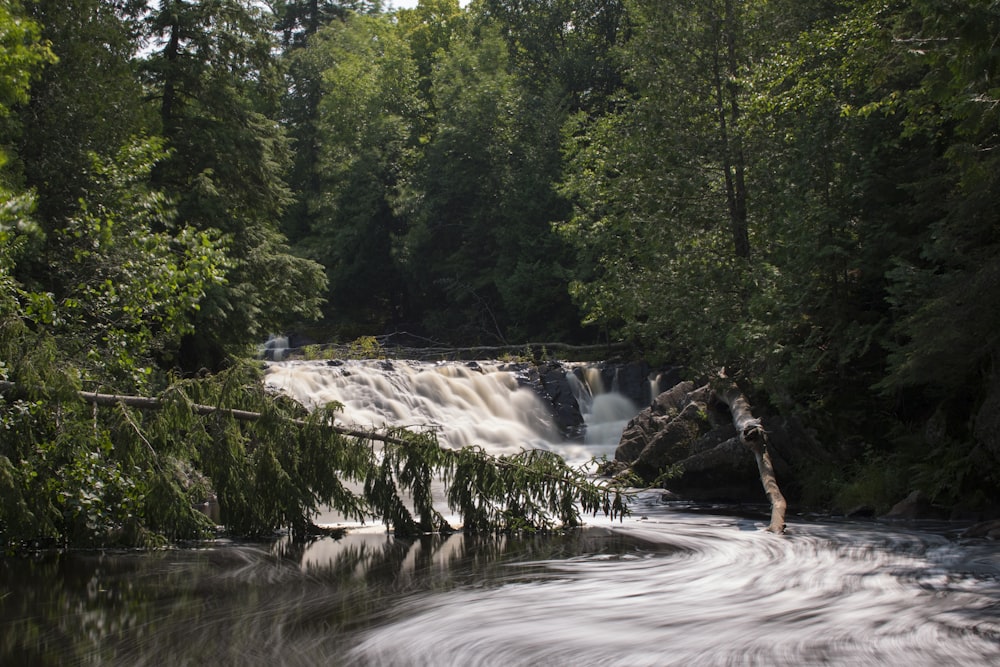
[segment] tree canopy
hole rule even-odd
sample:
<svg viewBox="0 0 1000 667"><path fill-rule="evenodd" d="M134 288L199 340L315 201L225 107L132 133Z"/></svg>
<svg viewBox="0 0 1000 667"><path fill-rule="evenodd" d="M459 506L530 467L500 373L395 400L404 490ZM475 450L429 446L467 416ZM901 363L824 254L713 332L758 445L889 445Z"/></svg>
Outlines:
<svg viewBox="0 0 1000 667"><path fill-rule="evenodd" d="M294 457L347 456L338 444L296 434L293 456L272 445L278 431L170 412L154 419L123 408L95 419L78 390L174 396L258 383L236 360L273 332L332 342L368 335L398 335L456 345L615 341L652 360L680 362L694 375L724 367L764 410L808 420L837 465L798 473L815 478L815 502L883 502L919 487L941 502L982 509L1000 488L998 137L998 5L986 0L925 1L545 0L422 0L415 9L392 10L389 3L340 0L25 0L0 3L0 381L5 381L0 416L7 432L0 454L1 531L81 539L101 526L151 535L187 535L198 523L182 510L206 483L226 496L240 531L259 532L341 492ZM131 504L142 497L174 498L166 515ZM171 418L195 433L186 444L163 435ZM262 396L242 407L269 414Z"/></svg>

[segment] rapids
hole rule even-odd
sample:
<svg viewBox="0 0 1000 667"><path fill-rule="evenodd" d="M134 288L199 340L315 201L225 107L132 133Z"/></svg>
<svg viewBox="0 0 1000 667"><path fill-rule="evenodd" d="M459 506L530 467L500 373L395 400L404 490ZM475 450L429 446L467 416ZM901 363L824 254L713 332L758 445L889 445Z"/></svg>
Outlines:
<svg viewBox="0 0 1000 667"><path fill-rule="evenodd" d="M528 447L557 451L575 465L595 457L612 456L625 423L638 412L638 407L622 395L604 389L597 374L582 372L583 381L571 372L567 376L588 428L583 443L564 441L553 424L549 409L537 393L519 381L517 373L493 362L439 363L408 361L351 361L334 363L291 361L270 364L265 379L267 386L286 393L310 408L335 402L344 406L340 423L364 429L397 426L437 432L441 444L453 447L480 445L493 454L512 453Z"/></svg>
<svg viewBox="0 0 1000 667"><path fill-rule="evenodd" d="M1000 665L1000 552L993 541L959 538L959 527L835 521L790 515L787 536L765 533L766 507L710 507L664 501L659 493L645 491L635 500L632 516L619 523L593 516L586 528L561 534L479 538L461 533L397 540L377 526L355 528L342 537L299 542L236 543L222 540L193 548L154 552L97 552L47 553L33 559L0 559L0 665L311 665L448 667L486 666L837 665ZM603 388L583 382L576 388L589 428L584 442L562 442L548 420L546 405L499 366L395 363L350 362L336 367L313 361L272 363L266 383L311 405L340 401L343 422L365 427L398 424L433 429L452 447L474 442L497 452L541 445L578 462L613 451L617 430L636 408Z"/></svg>

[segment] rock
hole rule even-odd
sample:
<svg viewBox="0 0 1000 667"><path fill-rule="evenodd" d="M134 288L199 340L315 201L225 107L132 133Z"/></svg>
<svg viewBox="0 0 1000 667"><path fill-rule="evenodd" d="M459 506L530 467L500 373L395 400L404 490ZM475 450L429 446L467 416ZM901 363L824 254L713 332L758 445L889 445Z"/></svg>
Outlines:
<svg viewBox="0 0 1000 667"><path fill-rule="evenodd" d="M708 386L697 387L691 382L681 382L656 397L651 404L627 425L615 455L616 460L629 463L634 473L650 482L672 466L679 466L683 471L681 475L665 482L671 492L692 500L759 501L763 495L753 457L738 441L726 406L715 400Z"/></svg>
<svg viewBox="0 0 1000 667"><path fill-rule="evenodd" d="M695 388L692 382L683 382L658 396L649 407L643 410L626 425L615 453L615 459L630 464L637 460L641 454L654 438L677 414L683 406L687 396Z"/></svg>
<svg viewBox="0 0 1000 667"><path fill-rule="evenodd" d="M565 438L571 440L580 440L584 437L585 424L581 411L566 375L566 368L558 362L550 361L536 365L532 363L524 363L506 364L500 368L513 372L519 385L531 389L545 402L560 433Z"/></svg>
<svg viewBox="0 0 1000 667"><path fill-rule="evenodd" d="M876 514L876 509L869 505L858 505L845 512L845 518L873 518Z"/></svg>
<svg viewBox="0 0 1000 667"><path fill-rule="evenodd" d="M929 498L921 491L917 490L912 492L904 499L895 504L882 518L891 520L896 519L916 519L939 518L940 513L933 507Z"/></svg>
<svg viewBox="0 0 1000 667"><path fill-rule="evenodd" d="M615 460L629 465L634 473L649 484L671 467L680 467L681 474L664 482L671 491L690 500L727 502L760 502L766 499L754 457L737 438L728 407L716 398L708 386L697 387L691 382L681 382L659 395L626 426L615 455ZM769 435L769 449L778 479L792 479L790 462L801 443L803 457L811 454L816 446L810 435L794 423L783 420L762 420ZM782 482L783 494L794 496L798 490L795 484Z"/></svg>
<svg viewBox="0 0 1000 667"><path fill-rule="evenodd" d="M565 368L557 362L547 362L538 366L538 374L543 394L551 408L554 420L561 434L568 439L583 439L585 423L578 403L566 374Z"/></svg>
<svg viewBox="0 0 1000 667"><path fill-rule="evenodd" d="M1000 520L992 520L975 524L966 529L960 536L964 538L985 538L993 540L1000 539Z"/></svg>

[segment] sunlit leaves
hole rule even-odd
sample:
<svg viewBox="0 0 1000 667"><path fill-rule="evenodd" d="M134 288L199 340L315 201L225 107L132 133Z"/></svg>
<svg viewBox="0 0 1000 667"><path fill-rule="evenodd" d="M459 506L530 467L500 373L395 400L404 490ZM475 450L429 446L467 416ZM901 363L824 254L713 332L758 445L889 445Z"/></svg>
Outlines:
<svg viewBox="0 0 1000 667"><path fill-rule="evenodd" d="M164 156L159 143L139 141L123 149L116 161L94 160L94 196L55 235L64 260L55 269L64 289L55 312L59 323L55 330L67 352L78 350L97 376L112 375L127 381L128 389L145 387L155 355L169 355L178 347L181 337L193 331L194 316L211 285L222 284L229 264L218 239L188 227L175 228L172 209L163 194L145 185L154 162Z"/></svg>
<svg viewBox="0 0 1000 667"><path fill-rule="evenodd" d="M27 102L30 82L37 74L42 65L56 61L48 43L41 42L39 25L25 18L18 2L9 2L0 7L0 116L8 115L13 104Z"/></svg>

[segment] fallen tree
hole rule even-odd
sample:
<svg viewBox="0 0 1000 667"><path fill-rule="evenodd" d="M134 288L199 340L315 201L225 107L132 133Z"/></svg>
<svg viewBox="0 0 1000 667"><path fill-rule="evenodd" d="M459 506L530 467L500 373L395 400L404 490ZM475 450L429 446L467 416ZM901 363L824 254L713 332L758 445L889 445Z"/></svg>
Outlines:
<svg viewBox="0 0 1000 667"><path fill-rule="evenodd" d="M743 502L759 497L761 484L771 505L771 520L767 530L778 533L784 531L787 502L778 485L773 454L769 442L769 435L761 421L753 415L748 400L735 384L723 376L703 385L683 381L656 397L653 402L626 426L609 472L633 475L650 484L662 484L681 497L697 500ZM754 467L746 451L753 454Z"/></svg>
<svg viewBox="0 0 1000 667"><path fill-rule="evenodd" d="M534 450L496 457L475 446L456 450L440 447L434 433L391 429L380 432L345 428L334 423L339 405L326 406L309 413L288 397L267 392L257 369L248 363L210 378L177 382L156 397L71 390L56 392L6 381L0 383L0 418L7 433L0 446L0 539L9 550L33 543L66 545L153 544L208 535L214 528L196 507L210 491L216 493L227 531L241 536L264 536L286 527L296 536L313 532L312 519L327 506L349 519L382 521L399 535L452 529L435 507L431 483L443 480L448 506L461 517L464 530L479 532L534 530L578 525L584 513L627 514L627 489L622 485L593 483L585 470L569 466L558 455Z"/></svg>
<svg viewBox="0 0 1000 667"><path fill-rule="evenodd" d="M101 392L77 391L82 400L93 405L102 406L114 406L119 405L144 409L160 409L164 404L162 399L154 397L99 393ZM189 408L195 414L204 416L220 413L240 421L257 421L265 417L261 412L220 407L195 403L190 403ZM408 441L375 430L365 431L335 425L331 423L326 426L331 431L343 435L357 438L405 445ZM0 393L16 389L16 384L8 381L0 381ZM288 417L288 423L304 426L309 422L305 420Z"/></svg>
<svg viewBox="0 0 1000 667"><path fill-rule="evenodd" d="M783 533L785 528L785 515L787 503L778 485L767 444L767 434L760 420L753 416L748 400L733 382L715 394L728 406L732 415L733 425L742 444L754 454L762 485L771 504L771 519L768 530L775 533Z"/></svg>

